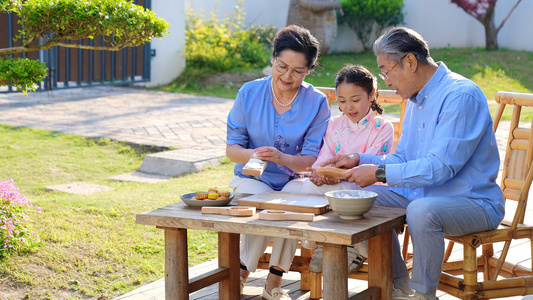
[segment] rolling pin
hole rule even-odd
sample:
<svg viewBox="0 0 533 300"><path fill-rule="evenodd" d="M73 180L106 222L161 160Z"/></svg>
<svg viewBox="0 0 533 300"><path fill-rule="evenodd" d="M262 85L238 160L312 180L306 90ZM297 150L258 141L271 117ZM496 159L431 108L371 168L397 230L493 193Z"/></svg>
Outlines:
<svg viewBox="0 0 533 300"><path fill-rule="evenodd" d="M285 220L308 221L313 221L314 219L314 214L310 213L305 213L291 212L279 210L264 210L260 212L259 213L259 219L266 220Z"/></svg>
<svg viewBox="0 0 533 300"><path fill-rule="evenodd" d="M344 180L344 177L345 173L349 170L332 167L318 167L316 171L317 174L323 176L329 177L333 179L337 179Z"/></svg>
<svg viewBox="0 0 533 300"><path fill-rule="evenodd" d="M201 208L201 213L204 214L216 214L236 216L252 216L254 215L256 211L256 207L244 206L219 207L215 206L211 207L207 206L205 206Z"/></svg>

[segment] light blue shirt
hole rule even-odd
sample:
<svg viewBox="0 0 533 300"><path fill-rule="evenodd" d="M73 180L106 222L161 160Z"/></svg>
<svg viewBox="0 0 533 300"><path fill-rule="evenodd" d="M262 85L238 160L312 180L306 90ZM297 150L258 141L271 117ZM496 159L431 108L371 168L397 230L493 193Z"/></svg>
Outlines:
<svg viewBox="0 0 533 300"><path fill-rule="evenodd" d="M410 98L406 107L402 135L398 142L395 153L378 157L360 153L361 164L386 164L386 181L393 191L411 200L423 197L442 196L460 196L470 198L484 208L487 213L501 220L504 214L504 198L501 189L496 182L500 161L492 120L488 108L487 101L482 91L470 80L450 71L443 62L439 62L439 67L432 77L416 96Z"/></svg>
<svg viewBox="0 0 533 300"><path fill-rule="evenodd" d="M289 111L279 115L272 104L271 77L265 77L244 84L239 91L234 104L228 116L227 125L227 145L237 144L247 149L253 149L264 146L272 146L284 153L292 155L311 155L317 157L321 147L322 139L325 133L331 113L327 99L323 93L315 89L311 84L303 82L299 88L298 94ZM267 167L259 179L275 190L280 190L290 180L300 176L287 167L278 165L272 162L268 162ZM243 164L236 164L234 171L235 175L242 177L251 177L242 174Z"/></svg>

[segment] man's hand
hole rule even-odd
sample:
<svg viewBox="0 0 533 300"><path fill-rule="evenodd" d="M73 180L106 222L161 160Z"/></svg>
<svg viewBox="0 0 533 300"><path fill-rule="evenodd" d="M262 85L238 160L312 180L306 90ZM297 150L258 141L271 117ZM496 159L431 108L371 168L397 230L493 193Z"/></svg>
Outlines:
<svg viewBox="0 0 533 300"><path fill-rule="evenodd" d="M360 158L358 154L352 154L348 155L337 155L326 161L320 166L324 167L330 165L339 168L351 169L358 165L360 161Z"/></svg>
<svg viewBox="0 0 533 300"><path fill-rule="evenodd" d="M361 187L365 187L373 184L377 182L375 175L375 173L378 167L377 165L372 165L366 164L368 165L361 165L354 168L346 172L345 179L351 182L355 183Z"/></svg>

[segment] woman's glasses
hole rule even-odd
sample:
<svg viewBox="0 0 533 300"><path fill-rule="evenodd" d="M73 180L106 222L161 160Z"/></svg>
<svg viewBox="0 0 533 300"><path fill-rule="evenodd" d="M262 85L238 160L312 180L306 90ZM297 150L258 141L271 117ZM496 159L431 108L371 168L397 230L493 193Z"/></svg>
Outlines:
<svg viewBox="0 0 533 300"><path fill-rule="evenodd" d="M303 69L302 68L298 69L293 69L291 75L294 77L299 79L304 77L306 75L307 71L307 69ZM289 67L287 65L283 64L279 64L276 58L276 62L275 65L276 69L280 74L284 74L288 72L289 71Z"/></svg>

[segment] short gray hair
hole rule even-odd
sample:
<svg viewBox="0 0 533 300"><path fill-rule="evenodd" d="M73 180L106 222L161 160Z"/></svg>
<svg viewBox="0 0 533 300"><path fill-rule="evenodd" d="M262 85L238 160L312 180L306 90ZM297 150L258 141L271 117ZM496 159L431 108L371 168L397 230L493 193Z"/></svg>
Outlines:
<svg viewBox="0 0 533 300"><path fill-rule="evenodd" d="M373 51L376 56L382 53L388 54L392 60L398 60L411 52L421 64L428 64L433 61L430 55L429 47L427 43L420 34L413 30L405 27L393 27L378 38L373 45Z"/></svg>

